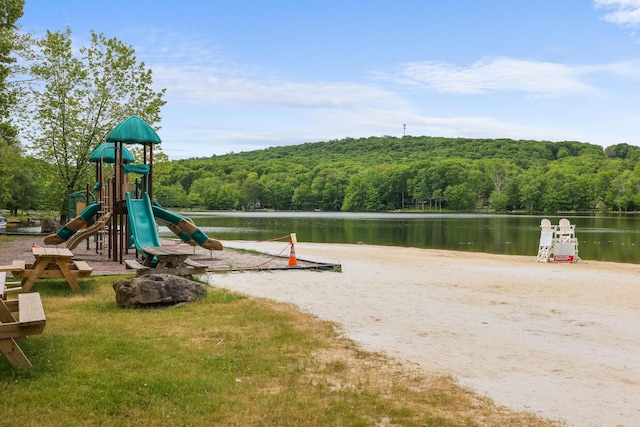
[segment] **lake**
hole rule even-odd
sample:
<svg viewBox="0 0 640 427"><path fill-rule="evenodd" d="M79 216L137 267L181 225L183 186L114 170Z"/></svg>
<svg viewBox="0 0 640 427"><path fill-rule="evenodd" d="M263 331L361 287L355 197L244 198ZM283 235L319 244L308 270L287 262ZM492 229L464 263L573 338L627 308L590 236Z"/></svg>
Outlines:
<svg viewBox="0 0 640 427"><path fill-rule="evenodd" d="M401 246L533 256L537 254L540 236L540 219L547 218L556 226L561 218L566 218L576 225L576 236L579 241L579 254L582 259L630 263L640 263L640 216L634 215L554 216L530 215L382 213L285 212L187 212L197 225L210 236L225 240L269 240L295 233L300 242L339 243L358 243ZM7 232L39 233L39 227L7 227ZM174 236L166 227L160 227L161 236Z"/></svg>

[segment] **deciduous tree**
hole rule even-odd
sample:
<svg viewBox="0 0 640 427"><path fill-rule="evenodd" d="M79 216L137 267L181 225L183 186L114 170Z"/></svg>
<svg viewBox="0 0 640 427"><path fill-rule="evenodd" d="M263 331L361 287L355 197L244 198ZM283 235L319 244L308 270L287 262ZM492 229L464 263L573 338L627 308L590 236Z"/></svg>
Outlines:
<svg viewBox="0 0 640 427"><path fill-rule="evenodd" d="M12 85L11 77L16 71L16 60L14 53L18 48L18 39L16 22L23 14L24 0L3 0L0 4L0 206L6 206L12 199L10 183L14 180L21 154L20 147L16 138L17 130L11 119L17 100L16 87Z"/></svg>
<svg viewBox="0 0 640 427"><path fill-rule="evenodd" d="M80 48L78 56L72 45L71 31L68 27L64 32L47 32L46 36L37 42L39 53L29 71L38 82L33 88L34 109L29 117L32 121L28 135L31 148L36 155L54 165L60 195L69 194L85 184L90 170L88 158L93 150L116 124L131 115L136 115L152 125L160 121L160 109L165 103L163 99L164 89L156 93L152 87L152 73L143 62L138 62L133 48L116 39L92 32L90 44ZM61 211L64 203L61 199Z"/></svg>

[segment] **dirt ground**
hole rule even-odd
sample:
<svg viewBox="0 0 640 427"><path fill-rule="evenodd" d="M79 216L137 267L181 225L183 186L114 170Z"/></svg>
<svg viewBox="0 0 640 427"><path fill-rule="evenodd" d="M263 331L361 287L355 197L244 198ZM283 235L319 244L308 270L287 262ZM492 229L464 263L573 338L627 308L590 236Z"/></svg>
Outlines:
<svg viewBox="0 0 640 427"><path fill-rule="evenodd" d="M426 373L451 375L464 385L502 405L555 420L564 420L568 426L640 426L640 288L638 281L640 265L584 261L573 264L537 263L535 257L509 256L462 252L362 245L314 244L300 242L295 246L299 264L304 260L341 264L343 272L291 271L244 272L208 275L210 284L247 294L295 304L302 310L340 325L345 335L367 350L384 353ZM269 262L273 257L229 250L212 253L197 247L193 258L217 269L265 264L273 268L286 265L289 252L286 242L266 243L260 242L222 241L226 248L248 249L274 255L280 253L286 256ZM77 258L87 260L97 275L123 272L122 266L82 247L73 251ZM40 238L28 238L0 248L0 265L17 258L31 261L30 245L42 243Z"/></svg>

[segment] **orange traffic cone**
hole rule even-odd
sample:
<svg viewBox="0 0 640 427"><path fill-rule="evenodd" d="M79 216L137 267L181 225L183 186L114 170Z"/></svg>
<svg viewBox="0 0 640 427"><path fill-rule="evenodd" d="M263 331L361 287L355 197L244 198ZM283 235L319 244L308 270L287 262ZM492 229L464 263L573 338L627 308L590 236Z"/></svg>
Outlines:
<svg viewBox="0 0 640 427"><path fill-rule="evenodd" d="M288 266L297 266L297 262L294 245L293 241L291 241L291 248L290 255L289 259Z"/></svg>

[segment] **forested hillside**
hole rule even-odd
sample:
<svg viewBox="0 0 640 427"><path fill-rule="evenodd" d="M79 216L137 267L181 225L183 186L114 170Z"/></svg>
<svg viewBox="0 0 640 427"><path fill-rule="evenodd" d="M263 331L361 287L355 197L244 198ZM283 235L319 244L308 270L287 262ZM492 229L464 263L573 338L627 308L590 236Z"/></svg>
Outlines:
<svg viewBox="0 0 640 427"><path fill-rule="evenodd" d="M535 212L580 211L597 209L630 211L640 209L640 148L621 143L604 149L597 145L572 141L560 142L422 137L386 137L350 138L292 146L276 147L249 152L160 163L155 170L156 198L167 206L190 207L204 207L208 209L245 209L268 208L281 210L376 211L401 209L471 211L481 209L495 211L519 210Z"/></svg>

